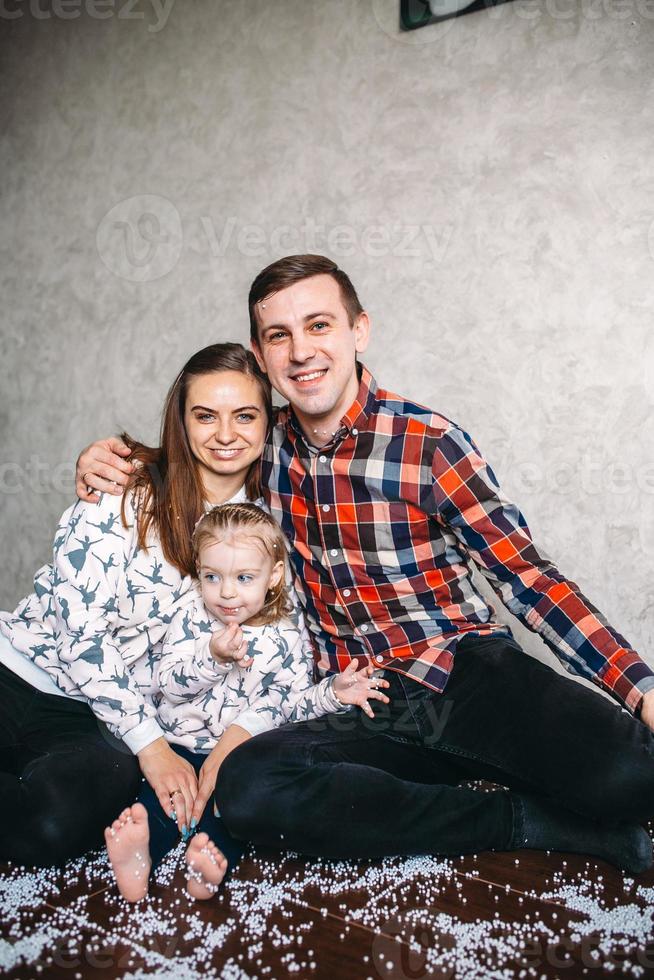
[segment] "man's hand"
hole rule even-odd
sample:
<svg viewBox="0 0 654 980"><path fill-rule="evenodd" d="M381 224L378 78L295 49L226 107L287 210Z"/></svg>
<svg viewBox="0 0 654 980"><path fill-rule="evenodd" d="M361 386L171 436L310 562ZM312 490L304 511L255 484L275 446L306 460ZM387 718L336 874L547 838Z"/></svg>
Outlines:
<svg viewBox="0 0 654 980"><path fill-rule="evenodd" d="M374 699L389 704L389 698L378 689L390 687L387 681L374 677L374 668L369 665L357 671L357 662L352 660L342 673L334 677L333 684L333 691L339 701L344 704L360 706L369 717L374 718L374 714L367 699Z"/></svg>
<svg viewBox="0 0 654 980"><path fill-rule="evenodd" d="M207 805L213 806L213 802L209 802L214 791L219 770L223 762L233 749L247 740L251 737L250 733L236 725L231 725L225 732L219 742L207 756L201 768L199 776L199 786L192 812L192 823L193 829L198 824Z"/></svg>
<svg viewBox="0 0 654 980"><path fill-rule="evenodd" d="M99 493L104 492L120 495L135 467L126 459L131 451L118 437L111 437L92 444L82 451L77 461L75 489L78 496L81 500L91 503L98 503Z"/></svg>
<svg viewBox="0 0 654 980"><path fill-rule="evenodd" d="M164 738L160 737L140 751L137 756L143 774L153 789L166 815L171 818L174 812L180 832L184 827L189 828L193 808L198 789L195 771L189 762L175 752Z"/></svg>
<svg viewBox="0 0 654 980"><path fill-rule="evenodd" d="M651 731L654 731L654 690L650 690L643 695L640 717L641 721L648 726Z"/></svg>
<svg viewBox="0 0 654 980"><path fill-rule="evenodd" d="M253 659L248 653L248 642L238 624L232 622L226 629L219 633L213 633L209 645L210 652L214 659L222 666L227 666L234 663L243 668L249 667L253 663Z"/></svg>

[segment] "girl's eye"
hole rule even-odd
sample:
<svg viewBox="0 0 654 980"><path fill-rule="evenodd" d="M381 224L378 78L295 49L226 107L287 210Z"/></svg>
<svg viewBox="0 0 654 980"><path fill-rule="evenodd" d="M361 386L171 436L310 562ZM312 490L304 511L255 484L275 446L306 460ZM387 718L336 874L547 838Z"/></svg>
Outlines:
<svg viewBox="0 0 654 980"><path fill-rule="evenodd" d="M213 584L214 583L218 581L218 576L212 573L206 573L204 577L206 581Z"/></svg>
<svg viewBox="0 0 654 980"><path fill-rule="evenodd" d="M238 576L238 579L241 584L246 584L250 583L253 579L253 575L242 574Z"/></svg>

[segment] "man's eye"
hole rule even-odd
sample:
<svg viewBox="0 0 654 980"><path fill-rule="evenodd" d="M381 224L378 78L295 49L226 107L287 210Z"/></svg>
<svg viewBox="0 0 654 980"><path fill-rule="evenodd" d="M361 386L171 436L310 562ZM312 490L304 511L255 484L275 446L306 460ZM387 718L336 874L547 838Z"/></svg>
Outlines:
<svg viewBox="0 0 654 980"><path fill-rule="evenodd" d="M269 333L267 336L267 340L270 342L275 342L283 339L287 335L282 331L276 331L278 332Z"/></svg>
<svg viewBox="0 0 654 980"><path fill-rule="evenodd" d="M320 321L313 324L312 325L311 329L314 330L320 330L323 328L327 328L328 324L324 321Z"/></svg>

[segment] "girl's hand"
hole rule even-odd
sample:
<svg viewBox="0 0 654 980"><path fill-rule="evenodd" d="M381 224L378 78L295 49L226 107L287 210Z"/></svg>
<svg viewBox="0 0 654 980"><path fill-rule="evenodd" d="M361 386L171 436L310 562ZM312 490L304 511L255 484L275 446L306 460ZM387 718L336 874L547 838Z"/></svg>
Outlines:
<svg viewBox="0 0 654 980"><path fill-rule="evenodd" d="M248 653L248 642L238 624L232 622L222 633L213 633L210 642L209 649L212 656L220 665L224 666L234 663L243 668L249 667L254 660Z"/></svg>
<svg viewBox="0 0 654 980"><path fill-rule="evenodd" d="M353 660L348 665L343 672L335 676L333 682L333 691L337 699L343 704L360 706L365 713L371 718L375 717L368 699L380 700L384 703L389 703L389 698L378 689L390 687L389 682L374 676L375 670L370 664L357 671L357 662Z"/></svg>
<svg viewBox="0 0 654 980"><path fill-rule="evenodd" d="M171 748L164 738L160 737L140 751L137 755L142 773L156 794L160 804L168 817L175 816L180 832L189 828L194 803L198 790L197 777L191 764Z"/></svg>
<svg viewBox="0 0 654 980"><path fill-rule="evenodd" d="M226 757L239 745L248 740L251 736L249 732L233 723L225 732L215 747L207 756L201 768L199 775L199 786L191 816L194 828L200 821L207 805L213 806L212 796L214 791L219 770Z"/></svg>

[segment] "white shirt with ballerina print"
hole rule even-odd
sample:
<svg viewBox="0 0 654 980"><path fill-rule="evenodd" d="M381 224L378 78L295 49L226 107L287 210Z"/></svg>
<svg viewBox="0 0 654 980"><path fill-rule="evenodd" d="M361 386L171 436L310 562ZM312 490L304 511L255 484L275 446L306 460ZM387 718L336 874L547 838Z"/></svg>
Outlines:
<svg viewBox="0 0 654 980"><path fill-rule="evenodd" d="M275 624L241 627L253 662L247 669L235 664L221 665L212 656L209 646L212 633L222 631L225 627L207 612L200 595L196 592L194 602L185 609L177 612L167 633L157 675L160 700L158 707L159 722L168 741L178 743L199 754L211 751L227 728L234 723L254 736L286 722L302 721L346 710L333 694L331 676L313 685L313 652L306 628L303 624L300 629L287 619Z"/></svg>
<svg viewBox="0 0 654 980"><path fill-rule="evenodd" d="M164 734L157 720L154 700L154 669L161 652L162 640L176 611L192 602L192 577L183 575L165 559L159 539L152 534L146 551L139 548L132 493L125 498L126 528L121 519L122 496L104 494L96 505L78 501L61 517L54 539L52 563L43 566L34 577L34 592L23 600L13 613L0 612L0 631L14 648L2 657L6 666L43 691L48 689L38 678L45 670L63 695L87 701L96 716L135 753ZM25 671L20 661L26 658L40 670Z"/></svg>

